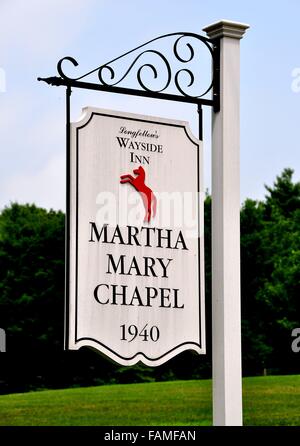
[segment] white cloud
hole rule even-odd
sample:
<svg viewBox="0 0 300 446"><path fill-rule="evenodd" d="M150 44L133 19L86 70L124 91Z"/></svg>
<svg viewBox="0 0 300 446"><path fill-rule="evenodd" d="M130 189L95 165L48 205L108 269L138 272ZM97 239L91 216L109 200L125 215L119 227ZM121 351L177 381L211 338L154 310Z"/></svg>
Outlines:
<svg viewBox="0 0 300 446"><path fill-rule="evenodd" d="M63 48L77 36L81 34L82 28L86 25L88 18L92 13L95 0L13 0L11 1L1 2L0 11L0 24L1 34L5 37L0 39L0 53L5 61L5 55L10 58L14 56L14 51L19 50L18 56L26 59L30 65L32 57L47 56L54 49Z"/></svg>
<svg viewBox="0 0 300 446"><path fill-rule="evenodd" d="M3 96L3 100L0 107L0 153L1 157L0 172L0 190L3 190L3 183L8 176L18 173L21 171L26 172L39 168L46 163L48 158L59 152L64 152L65 140L65 126L64 105L58 103L50 97L51 101L43 96L41 101L34 98L27 92L23 92Z"/></svg>
<svg viewBox="0 0 300 446"><path fill-rule="evenodd" d="M7 84L7 91L1 94L0 119L0 154L1 158L0 171L0 206L7 205L9 201L34 202L45 207L64 208L65 154L65 120L64 89L52 89L36 81L38 75L51 75L46 66L51 66L54 75L56 61L65 53L66 49L84 35L89 18L93 13L93 6L97 0L0 0L0 27L1 37L0 41L1 67L5 72Z"/></svg>
<svg viewBox="0 0 300 446"><path fill-rule="evenodd" d="M36 205L50 209L51 208L65 210L65 155L57 155L52 157L43 168L35 173L22 173L9 177L5 184L3 192L5 197L9 197L11 202L16 201L20 203L35 203ZM8 204L7 202L1 203L1 207Z"/></svg>

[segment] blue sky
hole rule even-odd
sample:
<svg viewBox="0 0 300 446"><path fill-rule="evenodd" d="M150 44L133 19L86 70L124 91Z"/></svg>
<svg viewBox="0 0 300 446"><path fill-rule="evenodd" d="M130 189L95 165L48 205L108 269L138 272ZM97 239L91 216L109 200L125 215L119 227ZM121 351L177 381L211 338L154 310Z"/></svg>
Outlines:
<svg viewBox="0 0 300 446"><path fill-rule="evenodd" d="M293 70L300 66L300 0L247 0L241 1L167 0L108 0L0 0L0 149L1 153L0 176L0 209L12 201L35 203L46 208L65 209L65 127L64 88L49 87L36 81L37 76L55 76L57 60L67 55L75 57L80 64L77 70L83 73L159 35L179 31L202 33L202 28L220 18L248 23L251 27L241 42L241 201L246 198L261 199L265 193L264 184L270 185L286 166L295 169L295 180L299 181L300 171L300 93L292 90ZM189 121L193 132L197 134L196 110L194 106L103 93L75 91L72 98L72 118L77 120L83 106L87 105L185 120ZM204 138L205 186L210 189L211 176L210 169L210 109L205 110Z"/></svg>

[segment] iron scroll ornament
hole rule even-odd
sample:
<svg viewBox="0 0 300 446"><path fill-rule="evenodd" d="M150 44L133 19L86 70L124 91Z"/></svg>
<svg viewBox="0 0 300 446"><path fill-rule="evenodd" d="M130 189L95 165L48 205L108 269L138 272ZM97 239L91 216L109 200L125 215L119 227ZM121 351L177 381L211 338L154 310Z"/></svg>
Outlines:
<svg viewBox="0 0 300 446"><path fill-rule="evenodd" d="M52 85L64 85L74 87L91 89L165 99L175 100L185 102L214 106L216 112L219 107L218 103L219 97L219 40L207 38L198 34L186 32L168 34L155 38L88 72L76 77L71 77L67 75L64 69L65 62L70 62L75 68L79 65L75 58L69 56L62 58L57 65L57 70L60 77L38 78ZM210 54L212 61L212 73L210 82L200 94L189 94L188 90L195 85L195 75L190 67L181 68L172 70L171 63L161 50L153 49L146 49L145 47L157 41L173 37L177 38L173 44L173 57L176 63L187 64L194 62L196 52L194 46L197 41L203 44ZM164 69L166 76L163 84L160 88L156 89L146 84L143 80L143 73L146 67L156 81L159 76L159 71L153 62L149 63L139 63L145 55L155 57L160 67ZM117 78L115 68L111 65L131 55L134 55L134 59L130 61L129 66L122 75ZM139 89L126 88L122 87L122 83L136 68L136 78ZM176 90L176 94L171 94L167 92L168 88L172 82L172 78ZM97 74L97 82L87 82L87 78L91 77L93 74ZM188 54L183 55L182 50L183 41ZM186 75L185 79L189 79L183 87L182 74ZM212 100L204 97L210 92L212 92ZM182 39L188 39L187 43Z"/></svg>

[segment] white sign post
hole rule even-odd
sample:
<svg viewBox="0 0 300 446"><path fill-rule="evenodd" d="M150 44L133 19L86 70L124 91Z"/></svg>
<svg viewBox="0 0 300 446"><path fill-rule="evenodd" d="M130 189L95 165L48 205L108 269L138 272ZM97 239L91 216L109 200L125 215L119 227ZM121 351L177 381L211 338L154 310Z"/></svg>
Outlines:
<svg viewBox="0 0 300 446"><path fill-rule="evenodd" d="M147 365L160 365L182 351L191 349L199 353L205 353L204 306L203 201L202 186L202 143L191 134L186 122L101 110L87 107L79 122L71 124L70 183L70 257L68 323L68 348L73 349L88 346L101 352L120 364L131 365L141 361Z"/></svg>
<svg viewBox="0 0 300 446"><path fill-rule="evenodd" d="M239 143L240 135L240 95L239 91L240 81L239 73L240 69L240 40L249 26L244 24L226 21L220 21L203 29L210 38L220 38L220 112L213 113L212 120L212 336L213 372L213 425L242 425L241 339L240 290L240 191Z"/></svg>

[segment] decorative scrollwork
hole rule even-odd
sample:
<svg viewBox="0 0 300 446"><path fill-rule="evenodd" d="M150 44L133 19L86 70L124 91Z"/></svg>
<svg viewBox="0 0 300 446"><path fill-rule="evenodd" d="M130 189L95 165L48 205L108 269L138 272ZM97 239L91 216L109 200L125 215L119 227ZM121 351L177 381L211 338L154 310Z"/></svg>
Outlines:
<svg viewBox="0 0 300 446"><path fill-rule="evenodd" d="M214 81L213 76L204 92L203 91L196 95L188 92L191 87L195 87L195 76L191 67L179 68L174 69L172 73L171 65L168 58L161 52L156 49L147 49L143 50L144 47L165 38L177 37L173 45L173 52L172 56L176 64L187 64L193 62L195 58L195 50L193 43L200 41L207 48L213 60L214 55L212 41L202 36L192 33L173 33L161 36L151 40L92 70L76 78L71 78L64 72L63 67L64 62L67 61L75 67L78 67L78 62L72 57L65 57L58 62L57 69L60 77L66 81L79 81L88 77L96 73L100 84L107 87L112 87L120 85L130 73L136 69L136 76L139 88L145 91L157 93L166 92L172 81L172 75L173 73L173 83L180 95L193 98L201 98L207 94L213 87ZM123 60L139 50L141 50L129 64L123 75L117 77L115 69L112 65L119 61ZM143 79L143 74L146 68L151 75L151 79L157 80L163 69L166 75L162 85L156 90L152 81L150 87ZM146 63L141 62L146 55L150 55L156 59L156 63L152 62ZM185 79L185 85L183 85L183 79Z"/></svg>
<svg viewBox="0 0 300 446"><path fill-rule="evenodd" d="M123 76L118 81L113 83L109 83L105 82L102 75L102 70L107 69L111 76L111 80L113 80L115 76L115 72L111 67L106 64L98 69L98 76L100 81L103 85L110 86L115 86L119 84L124 80L135 65L138 60L145 54L149 53L154 54L163 61L167 70L167 79L164 86L161 89L157 90L150 89L143 83L141 74L144 68L149 67L153 74L154 79L158 79L158 74L157 70L154 65L149 63L141 65L137 71L137 77L139 85L145 90L148 91L162 92L168 87L171 81L171 69L167 59L166 59L164 55L157 51L153 50L146 50L138 55L131 64Z"/></svg>

